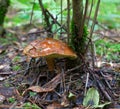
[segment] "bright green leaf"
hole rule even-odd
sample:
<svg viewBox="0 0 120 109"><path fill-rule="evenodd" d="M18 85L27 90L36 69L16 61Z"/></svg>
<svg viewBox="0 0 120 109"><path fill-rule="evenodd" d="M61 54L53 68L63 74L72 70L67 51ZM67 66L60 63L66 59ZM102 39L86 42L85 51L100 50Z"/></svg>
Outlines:
<svg viewBox="0 0 120 109"><path fill-rule="evenodd" d="M99 95L98 91L94 88L93 87L89 89L88 89L87 93L83 101L83 105L86 106L92 106L100 104L99 103Z"/></svg>

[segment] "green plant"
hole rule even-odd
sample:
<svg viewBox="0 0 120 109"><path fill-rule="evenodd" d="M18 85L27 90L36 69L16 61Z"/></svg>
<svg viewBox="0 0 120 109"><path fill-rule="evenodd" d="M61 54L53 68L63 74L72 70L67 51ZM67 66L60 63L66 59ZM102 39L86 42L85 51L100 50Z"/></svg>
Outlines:
<svg viewBox="0 0 120 109"><path fill-rule="evenodd" d="M2 45L6 45L11 44L15 41L17 41L17 37L16 37L9 33L8 35L7 33L7 35L5 38L3 37L4 38L0 37L0 42Z"/></svg>
<svg viewBox="0 0 120 109"><path fill-rule="evenodd" d="M15 102L15 98L13 97L9 97L8 100L10 103L14 103Z"/></svg>
<svg viewBox="0 0 120 109"><path fill-rule="evenodd" d="M29 94L31 98L32 97L36 95L38 93L35 92L31 92L30 90Z"/></svg>
<svg viewBox="0 0 120 109"><path fill-rule="evenodd" d="M120 4L119 0L113 0L115 1L111 0L101 0L99 11L98 18L97 16L98 21L104 24L106 24L104 25L111 29L112 28L120 28L120 19L119 21L120 17L120 11L117 11L120 9L119 4ZM93 13L95 9L95 5L93 8L92 16L93 18L94 13Z"/></svg>
<svg viewBox="0 0 120 109"><path fill-rule="evenodd" d="M83 101L83 105L87 107L88 106L92 108L102 108L106 105L110 104L112 102L107 102L103 104L99 104L100 96L99 98L99 93L96 89L92 87L93 88L89 88L85 97Z"/></svg>
<svg viewBox="0 0 120 109"><path fill-rule="evenodd" d="M12 70L17 71L21 69L21 66L19 65L14 65L12 68Z"/></svg>
<svg viewBox="0 0 120 109"><path fill-rule="evenodd" d="M32 104L28 102L23 105L23 109L42 109L35 104Z"/></svg>
<svg viewBox="0 0 120 109"><path fill-rule="evenodd" d="M20 62L18 61L22 58L19 56L15 56L12 61L15 62Z"/></svg>
<svg viewBox="0 0 120 109"><path fill-rule="evenodd" d="M105 58L109 61L114 60L120 57L118 56L120 55L116 55L120 52L120 44L118 43L113 43L109 41L103 39L95 41L96 51L97 55L104 56L105 54Z"/></svg>

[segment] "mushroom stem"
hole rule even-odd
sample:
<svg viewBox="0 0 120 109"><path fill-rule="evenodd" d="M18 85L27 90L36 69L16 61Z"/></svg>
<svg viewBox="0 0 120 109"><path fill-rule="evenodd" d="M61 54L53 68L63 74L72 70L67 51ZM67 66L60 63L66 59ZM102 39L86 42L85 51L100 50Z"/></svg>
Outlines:
<svg viewBox="0 0 120 109"><path fill-rule="evenodd" d="M55 67L54 64L54 58L50 57L47 57L46 60L48 67L49 71L53 71Z"/></svg>

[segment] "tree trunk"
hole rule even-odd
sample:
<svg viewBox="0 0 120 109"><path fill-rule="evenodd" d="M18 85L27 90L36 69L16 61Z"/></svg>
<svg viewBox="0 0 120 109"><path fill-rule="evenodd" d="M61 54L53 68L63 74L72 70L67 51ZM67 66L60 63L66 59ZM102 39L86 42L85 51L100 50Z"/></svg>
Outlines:
<svg viewBox="0 0 120 109"><path fill-rule="evenodd" d="M84 25L83 20L83 0L72 0L73 16L71 24L71 32L70 45L74 50L77 54L79 58L75 60L68 60L67 63L67 68L74 67L77 65L81 64L83 60L81 60L86 58L85 57L85 49L87 34L87 29ZM81 36L81 28L84 27L82 31L83 31ZM82 57L82 59L80 58Z"/></svg>
<svg viewBox="0 0 120 109"><path fill-rule="evenodd" d="M2 35L4 30L3 27L5 16L7 12L8 8L8 7L10 4L10 0L0 0L0 37Z"/></svg>
<svg viewBox="0 0 120 109"><path fill-rule="evenodd" d="M77 35L79 38L79 31L82 23L83 13L83 0L72 0L73 14L73 21L74 25L77 30L76 36Z"/></svg>
<svg viewBox="0 0 120 109"><path fill-rule="evenodd" d="M73 13L73 17L71 27L71 32L72 36L71 37L71 41L70 43L72 47L77 53L79 56L80 54L84 56L85 50L85 45L87 34L87 28L85 28L84 26L83 31L82 33L81 28L82 28L84 24L83 23L83 0L72 0ZM80 34L81 32L82 34L82 35Z"/></svg>

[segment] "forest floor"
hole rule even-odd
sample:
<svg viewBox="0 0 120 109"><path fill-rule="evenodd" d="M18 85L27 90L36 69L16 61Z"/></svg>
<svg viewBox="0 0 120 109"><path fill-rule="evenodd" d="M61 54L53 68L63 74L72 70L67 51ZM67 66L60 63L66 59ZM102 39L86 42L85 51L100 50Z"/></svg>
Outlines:
<svg viewBox="0 0 120 109"><path fill-rule="evenodd" d="M112 62L108 62L100 58L102 57L98 56L97 66L93 69L91 66L92 60L89 60L89 64L83 60L83 64L69 69L65 69L65 59L60 59L56 60L56 68L54 72L49 72L46 64L45 59L27 60L26 56L23 54L23 50L26 45L30 42L38 38L43 38L47 37L47 35L43 28L36 28L28 29L29 25L22 27L10 28L6 30L6 35L0 39L0 109L65 109L91 109L95 103L94 99L99 100L99 96L96 95L95 92L91 92L92 95L94 93L93 97L91 96L87 103L90 105L86 106L83 106L83 102L87 91L91 88L95 89L99 92L100 98L100 103L95 107L100 107L100 104L107 104L104 108L109 109L120 109L120 57ZM115 55L120 56L120 52L117 52ZM120 39L114 39L115 43ZM111 35L111 38L107 40L113 40ZM83 69L82 71L81 73L81 69Z"/></svg>

